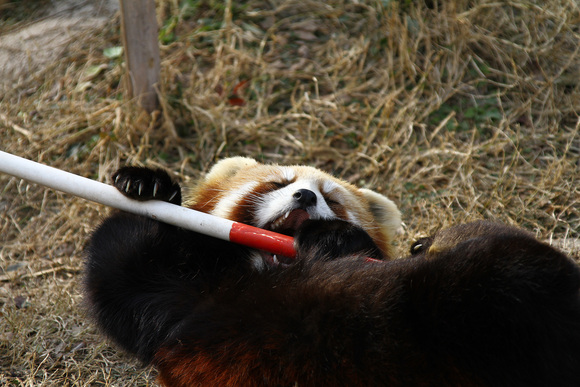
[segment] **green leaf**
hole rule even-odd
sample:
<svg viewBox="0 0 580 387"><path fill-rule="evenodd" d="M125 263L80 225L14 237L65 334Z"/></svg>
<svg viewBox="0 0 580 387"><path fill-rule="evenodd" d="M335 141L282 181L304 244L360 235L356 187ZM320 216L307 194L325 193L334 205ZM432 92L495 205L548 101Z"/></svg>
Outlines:
<svg viewBox="0 0 580 387"><path fill-rule="evenodd" d="M123 47L121 46L117 46L115 47L104 48L103 53L107 58L111 59L114 59L119 57L123 55Z"/></svg>
<svg viewBox="0 0 580 387"><path fill-rule="evenodd" d="M98 65L93 65L86 69L85 74L86 79L84 80L90 80L94 78L99 75L102 71L108 68L108 64L102 64Z"/></svg>
<svg viewBox="0 0 580 387"><path fill-rule="evenodd" d="M469 118L467 119L475 118L478 114L479 112L477 107L473 107L466 109L464 113L464 118Z"/></svg>

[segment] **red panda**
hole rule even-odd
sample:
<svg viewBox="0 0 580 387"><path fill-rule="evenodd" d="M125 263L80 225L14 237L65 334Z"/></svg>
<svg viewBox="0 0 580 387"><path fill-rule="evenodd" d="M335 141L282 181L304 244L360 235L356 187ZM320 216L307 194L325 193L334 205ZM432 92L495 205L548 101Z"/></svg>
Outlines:
<svg viewBox="0 0 580 387"><path fill-rule="evenodd" d="M212 168L206 177L196 185L184 203L187 207L228 219L266 229L291 235L300 227L304 220L330 220L339 219L362 228L372 239L382 256L386 258L393 258L392 241L401 226L401 215L395 204L384 196L368 189L361 189L312 167L304 166L291 166L265 165L244 157L232 157L221 161ZM253 262L256 267L260 267L273 258L277 262L280 257L264 257L264 252L255 252Z"/></svg>
<svg viewBox="0 0 580 387"><path fill-rule="evenodd" d="M159 370L159 381L166 386L580 386L580 269L571 259L519 229L483 221L452 227L413 243L409 258L394 259L390 244L400 225L400 214L395 205L382 195L355 187L310 167L267 166L250 159L236 158L220 161L187 197L186 206L294 236L297 255L294 262L127 213L116 212L98 227L87 246L85 290L88 307L99 328L124 350ZM130 197L142 200L155 198L181 204L181 188L163 171L125 166L114 175L115 187ZM367 262L368 256L384 261Z"/></svg>

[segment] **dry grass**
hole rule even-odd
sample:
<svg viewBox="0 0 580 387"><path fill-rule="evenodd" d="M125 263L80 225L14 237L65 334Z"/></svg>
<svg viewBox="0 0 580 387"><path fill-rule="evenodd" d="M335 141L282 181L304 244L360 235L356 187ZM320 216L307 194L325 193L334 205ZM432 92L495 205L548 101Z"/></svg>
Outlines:
<svg viewBox="0 0 580 387"><path fill-rule="evenodd" d="M71 43L60 60L30 73L0 99L0 149L104 182L121 164L163 165L184 181L196 178L218 159L232 155L247 155L269 162L309 164L326 170L357 184L380 190L399 204L407 230L398 242L402 255L412 239L446 225L480 218L495 219L522 226L577 257L580 253L580 52L580 8L575 0L496 2L476 0L427 1L431 8L418 1L265 1L231 2L159 0L159 16L165 35L162 50L162 115L151 118L140 114L130 101L123 101L120 83L124 68L121 60L104 57L103 48L121 45L117 17L96 34L88 33ZM107 212L106 208L5 176L0 176L0 382L18 386L151 385L153 375L108 346L84 317L80 292L83 246L91 230ZM246 104L236 107L227 100L241 81L248 81L237 92Z"/></svg>

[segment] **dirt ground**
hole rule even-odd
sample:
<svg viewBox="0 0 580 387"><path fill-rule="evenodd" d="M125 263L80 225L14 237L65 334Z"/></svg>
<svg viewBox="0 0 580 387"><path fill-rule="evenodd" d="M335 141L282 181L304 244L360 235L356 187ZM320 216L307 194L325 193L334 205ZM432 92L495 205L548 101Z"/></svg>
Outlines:
<svg viewBox="0 0 580 387"><path fill-rule="evenodd" d="M161 55L160 111L147 116L123 92L125 65L122 57L118 7L116 0L58 1L11 0L0 3L0 149L105 183L120 165L132 164L164 167L186 185L203 175L216 160L233 155L251 156L265 162L313 165L358 185L375 189L393 199L403 212L404 232L396 242L397 253L403 257L413 240L448 225L476 219L491 219L523 227L578 260L580 253L580 7L576 0L504 2L482 0L420 1L269 1L225 2L194 0L157 0ZM0 174L0 384L15 386L117 386L154 385L155 371L141 366L110 345L86 318L82 301L83 248L90 233L110 209Z"/></svg>
<svg viewBox="0 0 580 387"><path fill-rule="evenodd" d="M76 1L72 0L62 0L49 2L21 2L28 3L25 12L32 11L35 15L35 19L27 20L22 24L7 29L0 38L0 92L8 88L13 88L21 81L32 76L40 69L51 64L65 52L70 42L78 36L92 31L96 31L111 19L118 8L118 2L111 0ZM17 6L10 6L10 2L6 1L2 6L7 13Z"/></svg>

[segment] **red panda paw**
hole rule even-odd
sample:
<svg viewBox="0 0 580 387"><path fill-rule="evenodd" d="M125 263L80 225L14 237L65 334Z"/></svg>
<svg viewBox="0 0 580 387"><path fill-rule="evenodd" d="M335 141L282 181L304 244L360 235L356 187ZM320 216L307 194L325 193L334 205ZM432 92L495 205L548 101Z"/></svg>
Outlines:
<svg viewBox="0 0 580 387"><path fill-rule="evenodd" d="M320 260L327 261L336 259L349 257L354 258L365 258L384 259L383 255L372 239L363 229L348 222L340 220L307 220L299 229L295 236L295 243L298 259L315 260Z"/></svg>
<svg viewBox="0 0 580 387"><path fill-rule="evenodd" d="M143 201L148 200L159 200L168 202L179 205L181 204L181 189L178 183L173 182L168 173L161 169L151 169L143 167L123 167L112 175L113 184L121 193L130 198Z"/></svg>

